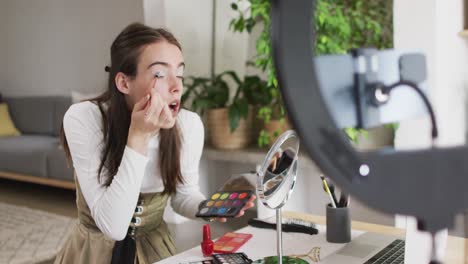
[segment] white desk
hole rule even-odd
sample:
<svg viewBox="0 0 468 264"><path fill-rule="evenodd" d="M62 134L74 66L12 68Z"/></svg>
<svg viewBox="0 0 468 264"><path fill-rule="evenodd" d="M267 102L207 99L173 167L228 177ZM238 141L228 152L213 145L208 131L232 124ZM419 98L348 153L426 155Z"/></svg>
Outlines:
<svg viewBox="0 0 468 264"><path fill-rule="evenodd" d="M289 255L306 254L314 247L320 247L320 255L322 259L346 245L347 244L334 244L326 242L325 233L325 228L322 224L318 226L319 234L315 235L296 233L283 233L283 255ZM255 260L268 256L276 255L276 230L255 228L249 226L236 231L236 232L253 234L253 237L236 252L244 252L250 259ZM205 259L202 254L200 246L198 246L191 249L156 263L161 264L172 264L185 263L191 261L197 261ZM352 239L365 232L356 230L352 232Z"/></svg>
<svg viewBox="0 0 468 264"><path fill-rule="evenodd" d="M321 247L320 254L322 259L344 246L346 244L334 244L326 242L324 225L326 220L324 216L316 216L292 212L283 212L283 218L295 218L302 219L319 224L318 229L320 234L316 235L312 235L293 233L283 233L283 251L284 255L300 254L306 254L311 249L316 246ZM274 230L246 227L237 231L238 232L253 233L253 237L242 247L237 251L246 253L252 260L256 260L262 257L276 255L276 234ZM447 246L444 263L457 264L468 263L467 253L468 249L468 239L449 236L447 242ZM397 236L404 238L405 234L405 230L392 227L353 221L352 224L352 239L366 231ZM157 264L176 264L191 261L198 261L204 259L202 255L200 245L161 261ZM307 261L311 262L308 258Z"/></svg>

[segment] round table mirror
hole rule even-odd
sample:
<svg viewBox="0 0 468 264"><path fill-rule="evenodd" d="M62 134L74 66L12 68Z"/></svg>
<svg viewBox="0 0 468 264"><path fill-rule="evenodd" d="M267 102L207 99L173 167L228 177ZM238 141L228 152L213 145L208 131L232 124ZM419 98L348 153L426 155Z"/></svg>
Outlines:
<svg viewBox="0 0 468 264"><path fill-rule="evenodd" d="M295 185L298 165L299 139L297 135L293 130L289 130L280 135L267 154L265 159L257 174L257 184L256 189L258 198L266 207L276 210L277 242L278 263L282 263L282 237L281 225L282 221L281 212L281 208L284 206L291 195Z"/></svg>

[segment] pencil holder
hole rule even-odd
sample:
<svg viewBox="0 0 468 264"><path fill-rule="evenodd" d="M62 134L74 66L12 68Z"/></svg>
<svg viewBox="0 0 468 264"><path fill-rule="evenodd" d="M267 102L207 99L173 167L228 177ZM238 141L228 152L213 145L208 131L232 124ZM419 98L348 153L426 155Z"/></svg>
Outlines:
<svg viewBox="0 0 468 264"><path fill-rule="evenodd" d="M328 242L335 243L347 243L351 241L351 221L348 207L336 208L332 207L329 203L326 208L326 238Z"/></svg>

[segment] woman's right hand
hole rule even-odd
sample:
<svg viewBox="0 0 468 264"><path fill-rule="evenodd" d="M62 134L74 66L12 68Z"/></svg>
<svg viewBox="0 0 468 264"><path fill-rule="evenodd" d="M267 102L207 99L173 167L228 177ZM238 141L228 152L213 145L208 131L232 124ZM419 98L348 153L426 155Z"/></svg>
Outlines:
<svg viewBox="0 0 468 264"><path fill-rule="evenodd" d="M167 123L172 121L173 117L168 105L155 90L157 89L151 89L151 92L142 98L134 105L131 116L131 121L128 138L127 145L133 149L144 155L146 155L147 144L150 138L158 133L161 128ZM153 86L154 87L156 83L156 78Z"/></svg>

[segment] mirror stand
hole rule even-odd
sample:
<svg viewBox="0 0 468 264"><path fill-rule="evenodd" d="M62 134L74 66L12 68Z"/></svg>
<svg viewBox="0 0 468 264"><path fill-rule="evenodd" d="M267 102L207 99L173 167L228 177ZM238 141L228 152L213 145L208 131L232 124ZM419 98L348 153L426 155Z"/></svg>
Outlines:
<svg viewBox="0 0 468 264"><path fill-rule="evenodd" d="M282 208L286 203L292 193L296 181L299 147L299 139L295 131L289 130L280 135L269 151L260 169L257 173L257 195L264 205L269 208L276 210L277 255L278 259L278 264L283 264L282 231Z"/></svg>
<svg viewBox="0 0 468 264"><path fill-rule="evenodd" d="M276 210L276 214L277 240L277 250L278 260L278 264L282 264L282 258L283 254L282 245L282 215L281 208L277 208Z"/></svg>

